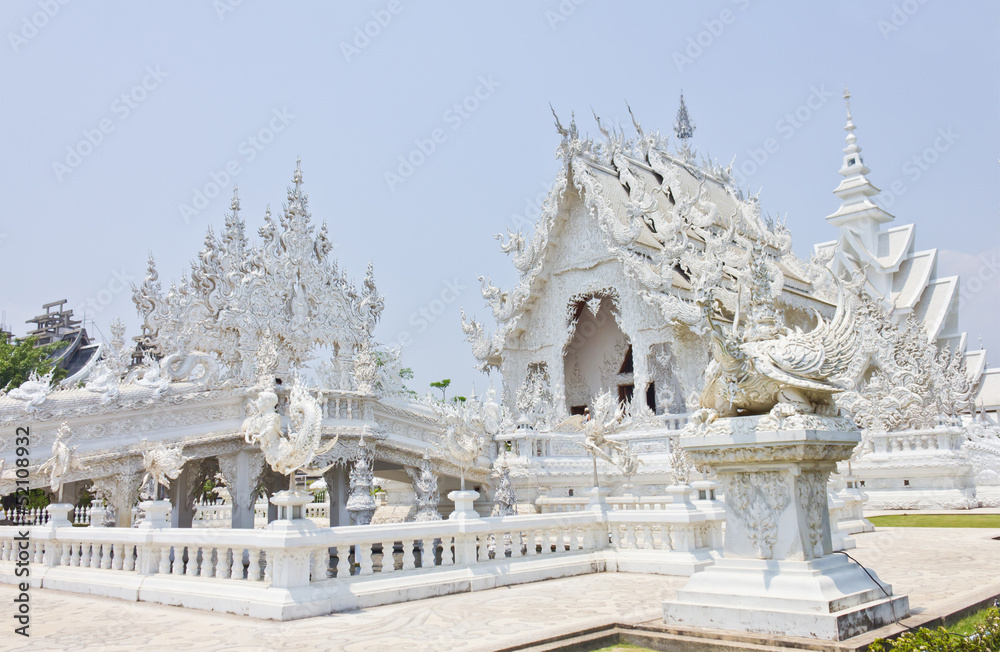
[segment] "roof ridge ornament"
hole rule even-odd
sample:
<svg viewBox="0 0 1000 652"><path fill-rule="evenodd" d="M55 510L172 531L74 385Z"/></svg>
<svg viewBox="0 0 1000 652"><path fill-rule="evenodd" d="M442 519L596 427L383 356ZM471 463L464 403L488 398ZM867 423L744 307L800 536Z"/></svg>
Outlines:
<svg viewBox="0 0 1000 652"><path fill-rule="evenodd" d="M674 129L676 136L680 140L686 145L687 141L693 136L696 126L691 120L684 100L683 90L680 95L680 103L675 122Z"/></svg>
<svg viewBox="0 0 1000 652"><path fill-rule="evenodd" d="M674 129L676 135L681 145L679 153L686 162L692 162L694 155L694 151L689 147L689 143L697 126L691 120L684 100L683 91L681 91L680 98L680 103L675 122Z"/></svg>

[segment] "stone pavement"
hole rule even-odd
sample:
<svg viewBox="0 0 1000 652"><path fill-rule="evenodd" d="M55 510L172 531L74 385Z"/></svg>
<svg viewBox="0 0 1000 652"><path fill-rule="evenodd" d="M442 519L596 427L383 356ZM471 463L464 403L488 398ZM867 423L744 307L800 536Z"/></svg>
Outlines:
<svg viewBox="0 0 1000 652"><path fill-rule="evenodd" d="M611 623L637 623L660 618L662 601L671 597L686 582L684 578L618 573L603 573L429 599L283 623L142 603L134 603L33 588L31 641L13 634L13 622L9 615L15 591L9 585L0 585L1 650L171 650L334 650L347 652L486 651ZM886 528L856 537L859 546L849 553L893 585L895 592L909 594L912 609L926 614L972 591L1000 582L1000 540L1000 529Z"/></svg>

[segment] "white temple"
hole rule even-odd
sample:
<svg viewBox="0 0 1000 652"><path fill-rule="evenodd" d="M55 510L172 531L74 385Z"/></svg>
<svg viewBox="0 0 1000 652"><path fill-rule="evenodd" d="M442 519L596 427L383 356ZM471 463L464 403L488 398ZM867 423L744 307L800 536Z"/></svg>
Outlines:
<svg viewBox="0 0 1000 652"><path fill-rule="evenodd" d="M725 544L725 554L786 562L803 572L852 573L850 599L866 607L852 618L827 612L822 638L852 636L862 616L886 623L906 598L875 595L865 579L829 555L852 546L851 534L871 529L861 506L895 509L1000 507L1000 369L986 369L986 351L969 351L958 319L958 277L937 278L935 250L916 251L915 226L883 227L895 218L877 206L849 108L838 209L827 218L838 238L818 245L811 261L796 257L788 229L763 215L758 197L745 197L726 169L696 158L690 142L694 130L683 102L674 129L679 146L633 119L634 138L595 117L604 139L581 139L576 124L556 122L560 168L533 232L496 236L520 274L516 286L504 291L482 276L482 293L496 327L463 312L461 327L483 371L498 371L501 386L459 405L408 395L401 384L399 353L379 346L373 333L384 305L370 265L359 289L336 264L326 224L315 228L298 166L280 216L265 212L257 243L248 237L236 195L218 238L211 229L189 272L164 290L151 255L146 279L133 291L144 329L130 348L120 321L83 385L54 388L37 378L0 397L0 492L62 486L62 503L32 517L38 531L31 557L44 566L42 586L285 620L459 591L591 572L626 571L688 576L718 566L689 585L688 597L712 601L721 618L732 612L719 585L740 574L741 561L720 563L724 529L750 538ZM15 531L0 526L0 581L13 581ZM88 529L69 528L69 516L84 488L97 494ZM297 503L296 472L326 485L323 503ZM195 505L194 491L218 476L225 486L226 505ZM745 476L770 488L763 509L731 482ZM30 422L31 463L14 473L19 428ZM740 437L766 437L771 457L747 450ZM792 431L812 457L795 457L781 441ZM823 594L809 604L834 612L838 600ZM772 477L757 467L765 458L782 468ZM374 494L376 476L390 489L388 500ZM147 500L139 503L144 477L155 478ZM748 509L772 518L744 522ZM158 500L158 485L168 487L169 504ZM100 532L105 511L116 526Z"/></svg>

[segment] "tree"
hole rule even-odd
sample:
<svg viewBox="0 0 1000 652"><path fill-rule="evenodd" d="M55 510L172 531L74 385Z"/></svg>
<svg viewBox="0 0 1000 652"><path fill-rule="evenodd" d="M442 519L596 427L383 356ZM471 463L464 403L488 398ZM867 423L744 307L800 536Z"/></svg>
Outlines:
<svg viewBox="0 0 1000 652"><path fill-rule="evenodd" d="M446 400L446 390L452 380L448 379L444 379L436 382L431 382L429 386L442 390L442 401Z"/></svg>
<svg viewBox="0 0 1000 652"><path fill-rule="evenodd" d="M37 337L29 337L22 340L16 339L13 344L9 342L0 341L0 388L14 389L27 380L33 371L42 376L54 370L52 378L54 382L65 378L67 373L65 369L59 368L49 359L52 354L66 346L66 342L57 342L40 347L36 346Z"/></svg>

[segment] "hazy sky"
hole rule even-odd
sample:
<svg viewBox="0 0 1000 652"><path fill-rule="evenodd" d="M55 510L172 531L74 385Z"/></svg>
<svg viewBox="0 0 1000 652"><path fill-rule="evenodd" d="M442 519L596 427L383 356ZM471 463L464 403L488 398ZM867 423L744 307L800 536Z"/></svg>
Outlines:
<svg viewBox="0 0 1000 652"><path fill-rule="evenodd" d="M121 315L135 336L139 324L127 284L142 280L148 251L154 252L164 285L179 277L202 246L206 226L221 226L234 182L238 182L247 230L255 235L267 203L279 211L299 155L314 220L328 222L341 265L360 281L370 259L387 305L376 334L382 343L409 337L403 358L416 372L415 390L448 376L460 393L486 386L460 330L459 306L483 319L487 314L475 277L483 273L505 288L515 281L515 269L491 236L531 216L557 170L550 102L564 119L575 110L581 130L598 134L591 112L629 126L626 99L646 129L671 130L682 88L697 130L692 143L699 152L736 166L767 212L785 217L800 256L836 234L823 218L834 211L844 135L843 84L849 84L859 141L876 186L903 190L882 203L900 222L918 223L917 249L940 248L939 275L960 273L967 288L961 327L988 344L993 365L1000 363L1000 239L997 184L1000 104L1000 5L994 2L901 1L897 2L601 2L597 0L477 3L384 1L355 3L253 1L89 2L82 0L6 0L0 9L3 143L0 158L0 278L4 279L0 305L17 335L43 303L65 298L107 335L109 321ZM399 160L436 137L435 149L403 177Z"/></svg>

